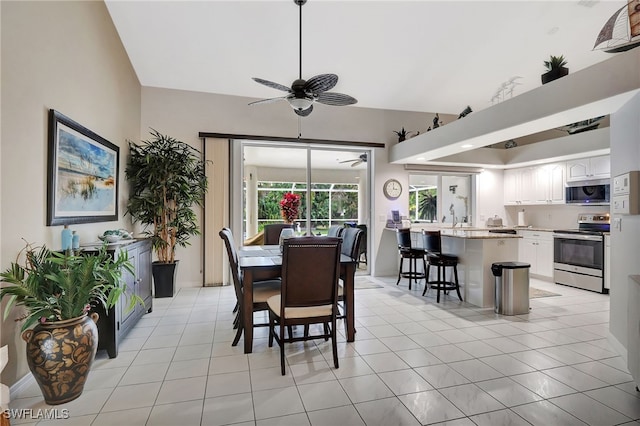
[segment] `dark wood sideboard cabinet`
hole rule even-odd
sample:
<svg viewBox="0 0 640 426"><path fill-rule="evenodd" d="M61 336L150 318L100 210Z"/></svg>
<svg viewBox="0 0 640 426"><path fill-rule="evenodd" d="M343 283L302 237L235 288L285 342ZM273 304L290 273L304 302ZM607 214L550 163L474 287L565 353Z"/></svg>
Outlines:
<svg viewBox="0 0 640 426"><path fill-rule="evenodd" d="M109 357L114 359L118 354L118 347L120 342L144 314L152 311L153 298L152 293L152 247L150 239L139 239L134 242L116 247L109 251L115 255L117 250L124 250L128 252L128 256L135 269L135 276L125 271L122 277L126 284L125 292L117 304L106 312L101 305L92 309L99 314L99 319L97 324L99 337L98 350L106 349ZM128 310L129 301L132 294L137 294L144 302L144 306L137 304L132 310Z"/></svg>

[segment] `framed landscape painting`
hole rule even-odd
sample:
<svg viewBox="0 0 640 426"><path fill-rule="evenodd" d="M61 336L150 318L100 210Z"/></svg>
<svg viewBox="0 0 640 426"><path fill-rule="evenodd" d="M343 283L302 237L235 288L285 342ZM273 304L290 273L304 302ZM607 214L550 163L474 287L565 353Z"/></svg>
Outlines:
<svg viewBox="0 0 640 426"><path fill-rule="evenodd" d="M49 115L48 180L47 203L47 225L55 225L114 221L118 220L118 205L119 147L115 145L57 111L50 109Z"/></svg>

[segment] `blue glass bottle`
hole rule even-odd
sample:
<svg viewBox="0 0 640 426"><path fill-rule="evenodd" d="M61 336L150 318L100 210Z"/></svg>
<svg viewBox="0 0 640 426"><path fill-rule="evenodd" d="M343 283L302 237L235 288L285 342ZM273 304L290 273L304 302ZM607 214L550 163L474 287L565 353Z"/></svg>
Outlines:
<svg viewBox="0 0 640 426"><path fill-rule="evenodd" d="M72 231L72 249L75 250L79 249L80 245L80 240L79 235L75 232L77 231Z"/></svg>
<svg viewBox="0 0 640 426"><path fill-rule="evenodd" d="M72 247L72 233L70 229L69 230L68 225L64 225L61 235L62 246L62 250L65 251L70 250Z"/></svg>

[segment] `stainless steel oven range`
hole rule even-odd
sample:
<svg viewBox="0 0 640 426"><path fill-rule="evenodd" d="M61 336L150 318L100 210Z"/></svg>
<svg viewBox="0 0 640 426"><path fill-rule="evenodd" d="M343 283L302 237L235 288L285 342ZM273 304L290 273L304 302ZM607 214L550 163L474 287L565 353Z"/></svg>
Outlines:
<svg viewBox="0 0 640 426"><path fill-rule="evenodd" d="M578 218L578 229L562 230L555 230L553 235L554 239L554 279L555 283L602 293L608 292L604 287L604 233L610 231L610 217L608 212L598 214L580 214Z"/></svg>

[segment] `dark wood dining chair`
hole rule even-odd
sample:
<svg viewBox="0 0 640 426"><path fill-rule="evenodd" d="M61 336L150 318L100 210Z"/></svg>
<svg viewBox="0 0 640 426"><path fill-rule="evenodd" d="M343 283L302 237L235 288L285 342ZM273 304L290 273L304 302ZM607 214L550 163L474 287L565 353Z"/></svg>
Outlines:
<svg viewBox="0 0 640 426"><path fill-rule="evenodd" d="M329 237L341 237L343 232L345 228L343 226L337 225L332 225L328 228L327 235Z"/></svg>
<svg viewBox="0 0 640 426"><path fill-rule="evenodd" d="M342 239L343 241L341 250L341 254L348 256L355 262L357 263L363 236L362 230L358 228L344 228ZM344 302L344 289L343 282L344 278L341 274L341 280L338 289L338 302ZM338 313L338 319L344 319L346 315L345 306L341 305L342 313ZM345 331L346 329L346 321L345 323Z"/></svg>
<svg viewBox="0 0 640 426"><path fill-rule="evenodd" d="M224 242L228 256L229 264L237 301L237 311L235 323L237 328L236 335L232 343L232 347L237 345L244 329L243 314L243 293L242 278L239 266L237 251L231 230L228 228L223 228L218 234ZM281 285L280 280L256 281L253 286L253 312L268 310L268 307L266 302L269 297L280 294ZM261 327L268 326L268 323L254 323L254 327Z"/></svg>
<svg viewBox="0 0 640 426"><path fill-rule="evenodd" d="M367 226L366 224L358 224L357 227L358 229L362 230L362 235L357 260L358 258L358 267L362 263L367 264Z"/></svg>
<svg viewBox="0 0 640 426"><path fill-rule="evenodd" d="M279 239L282 229L287 228L293 228L293 224L280 223L275 224L269 224L264 226L264 245L279 245Z"/></svg>
<svg viewBox="0 0 640 426"><path fill-rule="evenodd" d="M280 347L281 369L282 375L285 375L285 343L315 339L331 339L335 369L339 367L336 337L336 326L338 281L340 269L340 258L342 239L334 237L302 237L286 240L283 245L282 274L282 287L281 294L272 296L267 300L270 321L269 336L269 346L272 347L274 338ZM323 334L309 334L305 332L303 336L284 335L285 326L304 325L306 331L311 324L323 324ZM280 330L276 333L276 325Z"/></svg>

